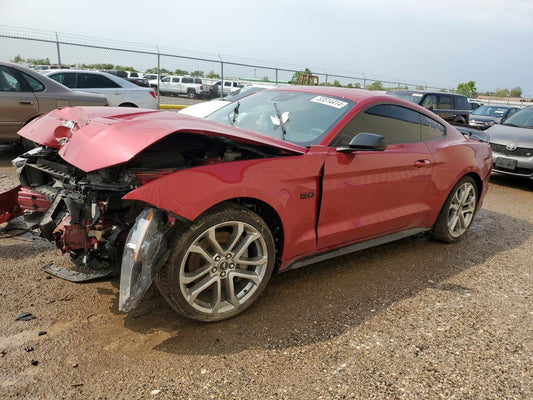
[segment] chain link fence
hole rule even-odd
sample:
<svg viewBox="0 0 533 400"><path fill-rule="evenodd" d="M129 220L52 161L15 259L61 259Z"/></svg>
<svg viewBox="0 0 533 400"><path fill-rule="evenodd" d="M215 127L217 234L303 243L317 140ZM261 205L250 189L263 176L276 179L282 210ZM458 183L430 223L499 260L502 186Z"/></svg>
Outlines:
<svg viewBox="0 0 533 400"><path fill-rule="evenodd" d="M39 30L14 27L0 26L0 38L1 58L5 61L11 61L31 63L53 64L79 68L95 69L96 65L106 65L108 69L128 67L140 72L150 71L154 73L181 71L183 75L196 75L203 78L213 77L217 80L234 80L253 82L257 81L278 84L289 84L296 73L303 71L310 66L284 64L279 62L272 62L247 58L135 43ZM402 88L447 91L443 86L424 81L409 81L398 78L382 77L366 73L353 74L333 69L311 68L312 74L319 77L319 84L326 85L368 88L380 90ZM490 99L482 99L487 103L515 103L509 99ZM529 105L522 100L520 106ZM207 83L214 83L208 79Z"/></svg>
<svg viewBox="0 0 533 400"><path fill-rule="evenodd" d="M232 79L269 82L277 84L290 82L294 74L308 67L271 62L217 54L147 45L39 30L0 26L0 45L2 49L2 57L5 61L22 60L32 60L67 66L82 68L102 64L124 67L131 67L140 72L144 72L149 69L174 71L178 69L189 72L200 71L205 77L209 75L216 76L220 79ZM311 68L313 74L319 77L319 84L364 87L380 82L383 87L392 88L400 87L433 89L440 90L444 88L423 82L409 82L400 79L382 78L368 74L353 74L336 71L328 71Z"/></svg>

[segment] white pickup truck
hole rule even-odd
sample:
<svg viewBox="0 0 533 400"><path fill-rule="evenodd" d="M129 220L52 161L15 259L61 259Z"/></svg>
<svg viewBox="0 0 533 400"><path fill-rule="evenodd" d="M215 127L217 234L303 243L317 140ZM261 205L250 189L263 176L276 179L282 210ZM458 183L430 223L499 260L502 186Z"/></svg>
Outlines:
<svg viewBox="0 0 533 400"><path fill-rule="evenodd" d="M212 97L213 93L216 93L216 89L211 85L202 83L201 79L197 78L171 75L161 79L159 90L161 95L169 94L178 95L183 94L187 96L188 98L193 99L200 97Z"/></svg>

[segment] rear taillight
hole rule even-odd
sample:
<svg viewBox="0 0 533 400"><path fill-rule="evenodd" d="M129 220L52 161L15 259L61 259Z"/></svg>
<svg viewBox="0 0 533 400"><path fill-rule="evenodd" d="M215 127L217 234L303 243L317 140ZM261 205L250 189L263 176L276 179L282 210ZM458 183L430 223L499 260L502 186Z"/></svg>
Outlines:
<svg viewBox="0 0 533 400"><path fill-rule="evenodd" d="M154 90L150 90L150 92L151 96L155 99L157 98L156 94Z"/></svg>

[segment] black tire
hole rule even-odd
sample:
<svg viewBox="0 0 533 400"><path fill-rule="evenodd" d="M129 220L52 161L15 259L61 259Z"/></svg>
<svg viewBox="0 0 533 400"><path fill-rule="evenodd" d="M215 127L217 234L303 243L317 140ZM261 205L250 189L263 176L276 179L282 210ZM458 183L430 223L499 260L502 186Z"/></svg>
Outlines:
<svg viewBox="0 0 533 400"><path fill-rule="evenodd" d="M275 264L275 247L272 235L265 221L255 213L245 208L234 205L223 205L209 210L192 223L176 230L169 242L170 257L155 278L156 285L164 298L180 315L190 319L207 322L220 321L234 316L245 310L261 295L270 278Z"/></svg>
<svg viewBox="0 0 533 400"><path fill-rule="evenodd" d="M196 92L193 90L189 90L187 93L187 97L190 99L196 99L197 97Z"/></svg>
<svg viewBox="0 0 533 400"><path fill-rule="evenodd" d="M442 208L431 233L434 238L447 243L451 243L461 240L466 234L471 224L475 214L478 200L478 193L477 186L473 178L469 176L465 176L454 186L447 198Z"/></svg>

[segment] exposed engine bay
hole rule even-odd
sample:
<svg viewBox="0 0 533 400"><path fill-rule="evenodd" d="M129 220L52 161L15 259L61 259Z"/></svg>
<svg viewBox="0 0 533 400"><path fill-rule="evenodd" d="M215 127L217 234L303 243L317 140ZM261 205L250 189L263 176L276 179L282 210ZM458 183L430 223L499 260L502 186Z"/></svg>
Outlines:
<svg viewBox="0 0 533 400"><path fill-rule="evenodd" d="M281 156L283 151L271 147L246 144L223 137L208 136L179 132L165 137L147 148L125 163L89 172L85 172L65 162L55 148L40 147L30 151L14 160L22 187L17 196L28 226L38 228L42 236L55 243L62 252L70 255L76 264L94 269L119 269L126 238L137 217L147 205L140 202L121 199L125 194L156 179L183 169L227 162ZM162 218L169 228L179 217L163 212Z"/></svg>

